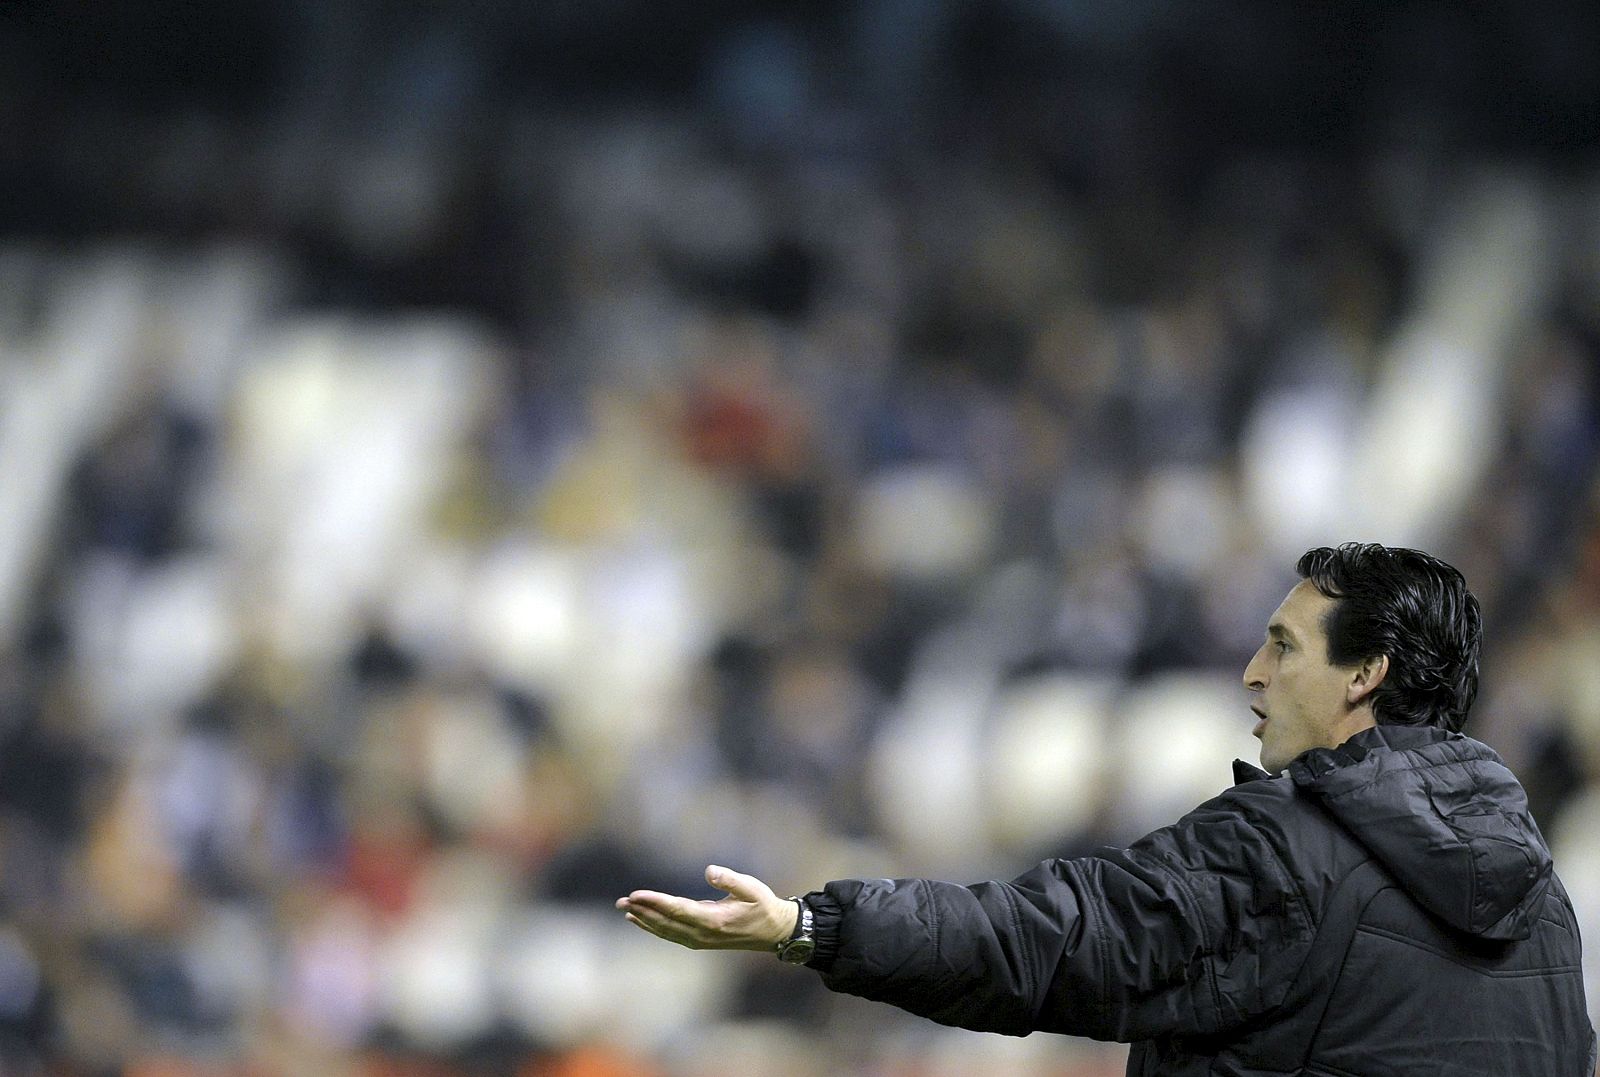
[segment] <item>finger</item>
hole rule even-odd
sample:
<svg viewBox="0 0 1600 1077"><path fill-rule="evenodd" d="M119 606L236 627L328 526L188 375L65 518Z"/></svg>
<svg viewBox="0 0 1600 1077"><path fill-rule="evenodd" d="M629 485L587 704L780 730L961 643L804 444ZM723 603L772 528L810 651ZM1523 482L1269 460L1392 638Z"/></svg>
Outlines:
<svg viewBox="0 0 1600 1077"><path fill-rule="evenodd" d="M629 902L670 900L672 896L661 892L645 890L634 890L626 897Z"/></svg>
<svg viewBox="0 0 1600 1077"><path fill-rule="evenodd" d="M629 910L640 916L650 925L675 934L672 940L699 947L718 946L728 918L729 908L721 902L699 901L662 895L652 895L652 899L630 904Z"/></svg>
<svg viewBox="0 0 1600 1077"><path fill-rule="evenodd" d="M705 878L712 886L727 892L737 899L759 903L770 892L770 888L753 876L743 874L718 865L711 865L706 868Z"/></svg>
<svg viewBox="0 0 1600 1077"><path fill-rule="evenodd" d="M653 913L630 913L624 917L631 923L658 938L693 949L707 948L705 942L693 931L676 922Z"/></svg>
<svg viewBox="0 0 1600 1077"><path fill-rule="evenodd" d="M669 917L664 915L657 911L642 907L635 907L630 909L626 916L650 930L657 933L683 933L687 926Z"/></svg>
<svg viewBox="0 0 1600 1077"><path fill-rule="evenodd" d="M634 913L626 913L625 917L626 921L654 936L669 941L675 941L657 925L653 925Z"/></svg>
<svg viewBox="0 0 1600 1077"><path fill-rule="evenodd" d="M684 923L697 924L708 922L709 910L717 903L692 901L688 899L650 891L635 891L628 899L628 909L633 911L648 910Z"/></svg>
<svg viewBox="0 0 1600 1077"><path fill-rule="evenodd" d="M646 890L637 890L629 894L624 900L631 904L645 904L660 908L667 908L677 906L686 906L694 903L689 899L666 893Z"/></svg>

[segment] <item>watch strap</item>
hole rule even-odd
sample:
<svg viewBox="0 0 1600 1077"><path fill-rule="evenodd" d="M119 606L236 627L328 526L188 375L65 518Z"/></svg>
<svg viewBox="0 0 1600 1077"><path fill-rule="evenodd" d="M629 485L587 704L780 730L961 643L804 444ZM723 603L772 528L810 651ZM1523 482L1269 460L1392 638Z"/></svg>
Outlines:
<svg viewBox="0 0 1600 1077"><path fill-rule="evenodd" d="M800 896L791 896L789 900L794 901L797 907L797 915L794 929L789 938L776 944L775 950L779 959L788 963L803 964L815 951L814 914L808 903Z"/></svg>

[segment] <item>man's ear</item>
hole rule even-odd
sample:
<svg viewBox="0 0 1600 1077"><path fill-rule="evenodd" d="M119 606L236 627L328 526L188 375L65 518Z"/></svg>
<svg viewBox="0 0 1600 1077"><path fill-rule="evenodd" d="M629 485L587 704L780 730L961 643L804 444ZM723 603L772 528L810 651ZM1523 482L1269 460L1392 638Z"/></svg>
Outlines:
<svg viewBox="0 0 1600 1077"><path fill-rule="evenodd" d="M1389 661L1386 655L1380 654L1364 659L1353 674L1347 686L1347 702L1352 705L1370 701L1370 696L1383 681L1389 669Z"/></svg>

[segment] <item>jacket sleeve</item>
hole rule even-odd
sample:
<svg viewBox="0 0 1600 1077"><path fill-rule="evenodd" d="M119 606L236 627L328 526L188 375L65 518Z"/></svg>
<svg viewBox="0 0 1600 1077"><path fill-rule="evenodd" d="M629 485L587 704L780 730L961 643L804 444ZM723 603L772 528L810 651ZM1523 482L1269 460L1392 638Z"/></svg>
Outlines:
<svg viewBox="0 0 1600 1077"><path fill-rule="evenodd" d="M831 989L883 1001L948 1025L1018 1035L1047 1030L1125 1042L1178 1035L1206 1036L1228 1031L1281 1003L1315 934L1305 899L1272 842L1223 795L1125 850L1109 850L1077 860L1049 860L1011 881L964 886L919 879L833 882L813 894L818 948L811 962Z"/></svg>

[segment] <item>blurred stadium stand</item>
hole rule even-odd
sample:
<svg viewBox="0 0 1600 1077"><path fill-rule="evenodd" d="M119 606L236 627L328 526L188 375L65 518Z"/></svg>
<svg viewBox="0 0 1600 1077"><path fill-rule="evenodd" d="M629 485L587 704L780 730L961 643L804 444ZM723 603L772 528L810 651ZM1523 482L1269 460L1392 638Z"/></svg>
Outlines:
<svg viewBox="0 0 1600 1077"><path fill-rule="evenodd" d="M0 874L0 1072L97 1076L324 1075L1091 1077L1121 1073L1123 1048L1045 1036L1018 1041L942 1029L848 998L758 955L691 955L628 928L609 901L639 885L703 893L702 866L727 862L791 892L848 874L987 878L1137 836L1225 786L1233 757L1256 757L1239 674L1304 547L1354 538L1422 545L1460 565L1485 604L1489 643L1472 727L1523 775L1591 940L1600 938L1600 72L1600 15L1537 3L1471 10L1435 5L894 0L406 4L376 1L67 4L20 2L0 10ZM1600 947L1590 946L1590 994L1600 1005Z"/></svg>

